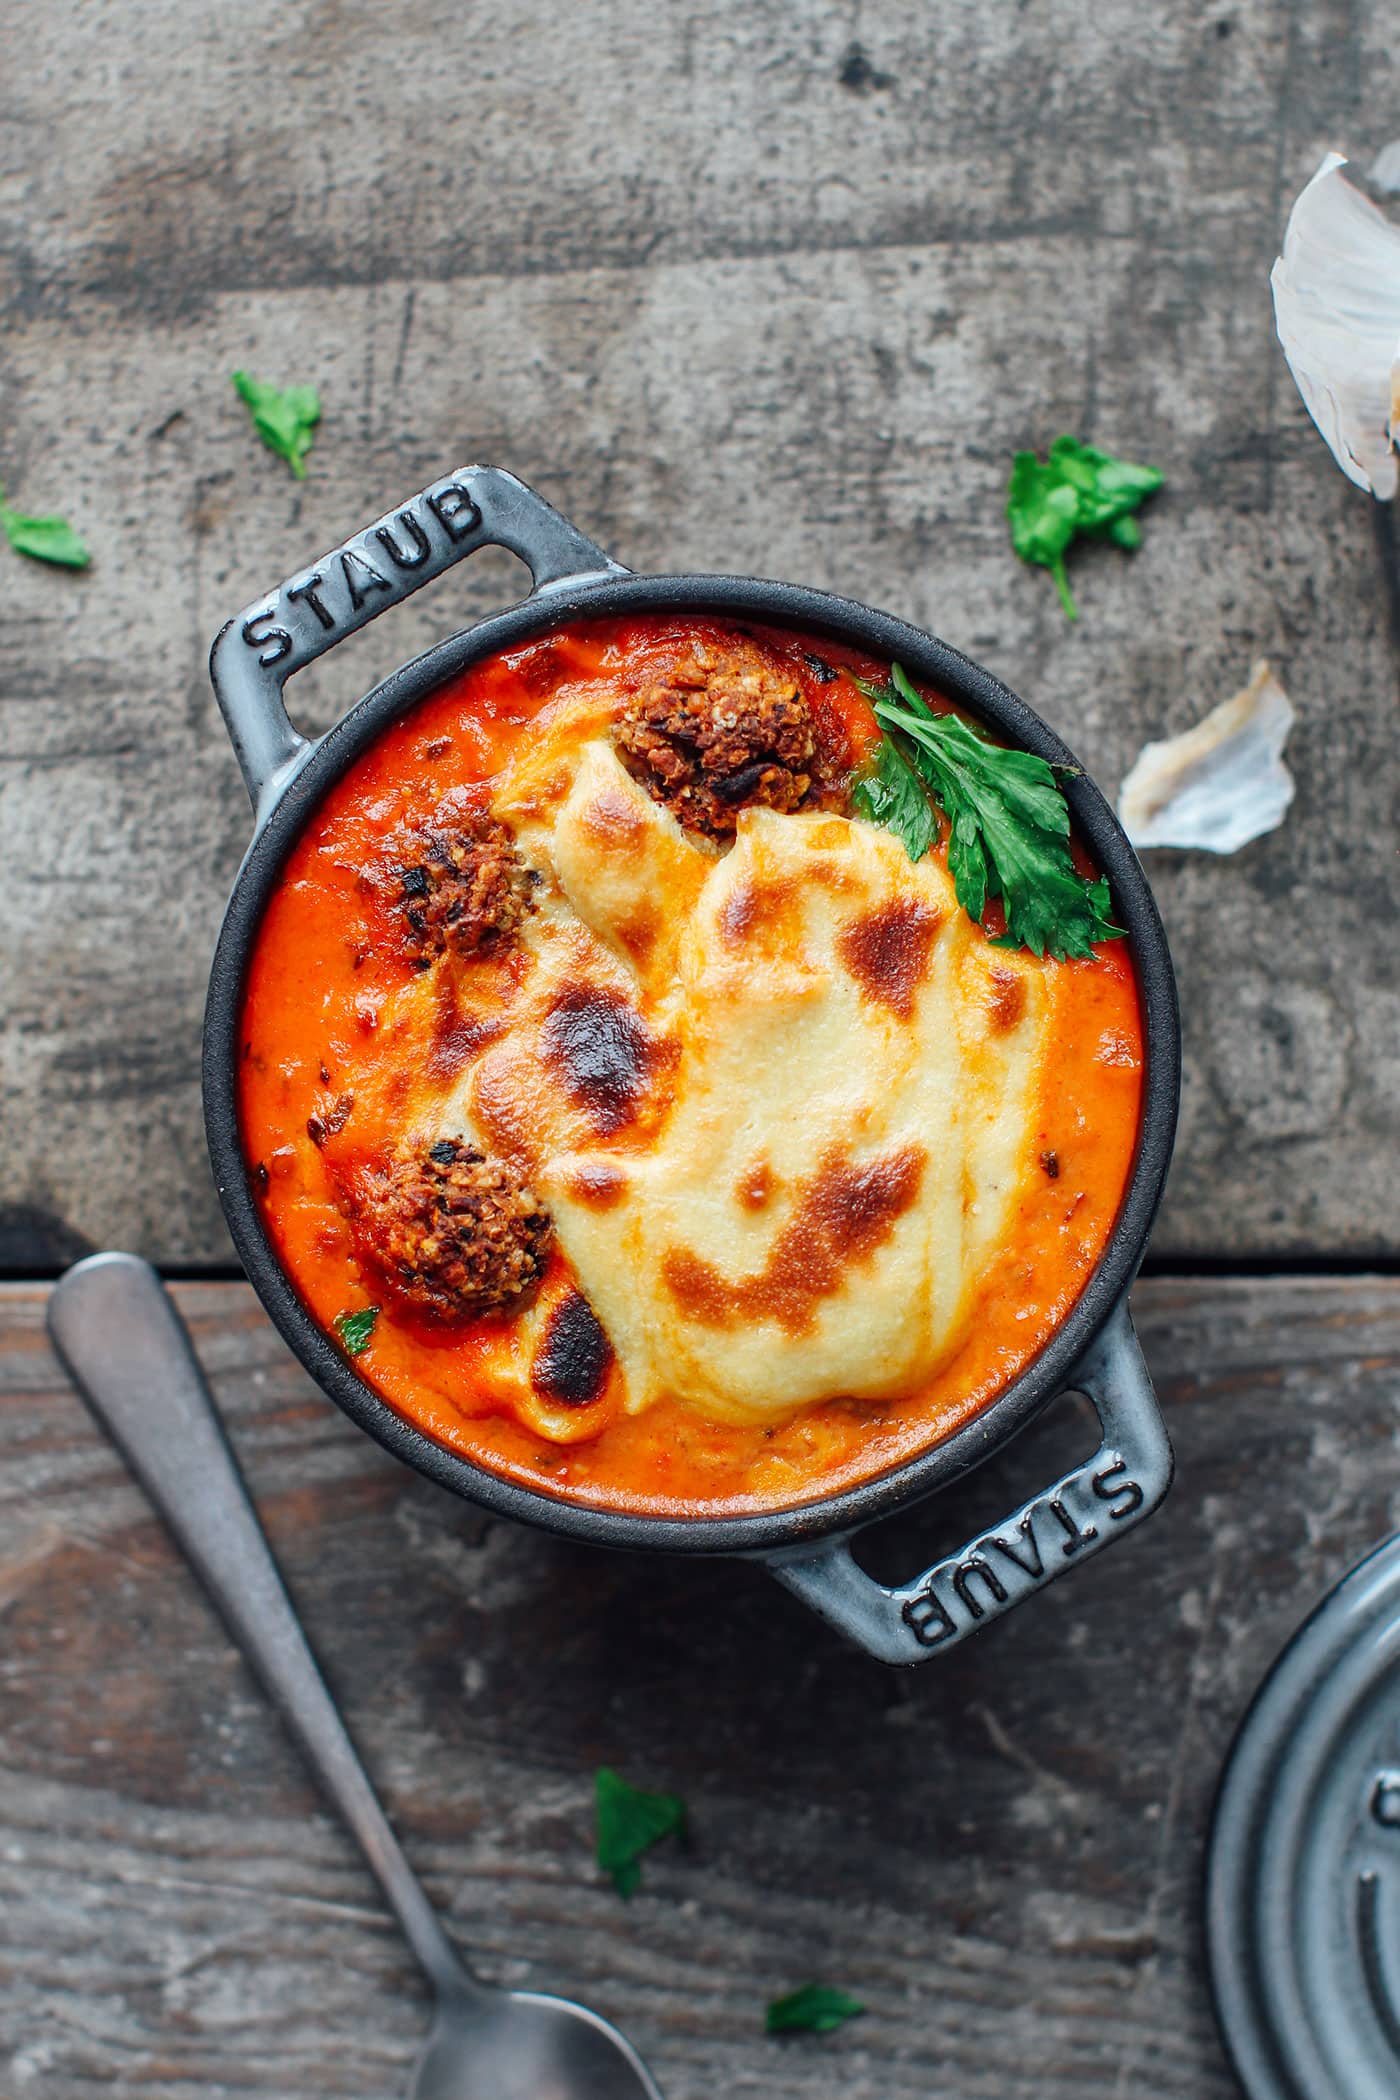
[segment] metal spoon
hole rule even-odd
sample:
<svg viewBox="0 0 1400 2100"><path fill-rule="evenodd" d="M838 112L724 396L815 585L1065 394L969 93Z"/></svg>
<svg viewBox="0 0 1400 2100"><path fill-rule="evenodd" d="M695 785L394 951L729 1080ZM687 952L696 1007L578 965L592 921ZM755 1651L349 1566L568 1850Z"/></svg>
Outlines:
<svg viewBox="0 0 1400 2100"><path fill-rule="evenodd" d="M485 1986L468 1972L449 1943L379 1804L306 1642L238 1470L183 1324L153 1268L133 1256L107 1252L80 1262L60 1279L49 1302L48 1325L55 1348L94 1415L108 1432L192 1563L243 1653L256 1670L330 1798L355 1835L436 1996L434 2022L409 2087L408 2100L662 2100L658 2089L635 2051L617 2030L586 2008L555 1996Z"/></svg>

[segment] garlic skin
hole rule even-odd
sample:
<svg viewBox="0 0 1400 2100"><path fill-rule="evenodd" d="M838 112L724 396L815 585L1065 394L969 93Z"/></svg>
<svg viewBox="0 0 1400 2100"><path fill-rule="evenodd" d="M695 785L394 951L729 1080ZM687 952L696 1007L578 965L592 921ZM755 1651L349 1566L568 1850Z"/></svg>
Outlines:
<svg viewBox="0 0 1400 2100"><path fill-rule="evenodd" d="M1277 827L1295 796L1296 785L1281 755L1295 716L1293 705L1266 660L1254 664L1249 684L1180 736L1146 744L1119 791L1118 816L1134 848L1174 847L1229 854Z"/></svg>
<svg viewBox="0 0 1400 2100"><path fill-rule="evenodd" d="M1381 499L1394 498L1400 478L1394 447L1400 411L1400 230L1342 175L1345 157L1330 152L1295 202L1271 277L1277 333L1302 399L1340 466L1352 481Z"/></svg>
<svg viewBox="0 0 1400 2100"><path fill-rule="evenodd" d="M1379 188L1391 194L1400 193L1400 139L1390 142L1379 151L1373 160L1369 173L1369 179L1373 187Z"/></svg>

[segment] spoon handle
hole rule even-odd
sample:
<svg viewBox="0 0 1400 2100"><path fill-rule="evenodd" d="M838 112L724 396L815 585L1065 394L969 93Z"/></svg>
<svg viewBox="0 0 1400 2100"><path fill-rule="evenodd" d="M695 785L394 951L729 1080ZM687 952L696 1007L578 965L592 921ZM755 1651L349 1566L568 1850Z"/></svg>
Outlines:
<svg viewBox="0 0 1400 2100"><path fill-rule="evenodd" d="M420 1964L439 1994L473 1998L481 1989L461 1965L384 1815L309 1648L259 1523L183 1323L152 1266L131 1255L104 1252L79 1263L60 1278L49 1301L48 1324L53 1345L93 1414L107 1431L196 1570L238 1646L260 1677L319 1780L357 1839Z"/></svg>

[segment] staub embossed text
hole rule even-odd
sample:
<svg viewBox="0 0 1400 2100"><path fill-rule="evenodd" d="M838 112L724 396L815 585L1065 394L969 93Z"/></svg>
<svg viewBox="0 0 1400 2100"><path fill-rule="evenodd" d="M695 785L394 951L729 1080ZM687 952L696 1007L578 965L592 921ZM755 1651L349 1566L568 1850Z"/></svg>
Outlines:
<svg viewBox="0 0 1400 2100"><path fill-rule="evenodd" d="M297 647L296 628L309 621L308 640L325 647L324 637L346 632L370 616L372 602L400 597L420 579L407 584L403 580L430 563L436 551L438 567L451 558L461 542L481 526L481 511L466 486L450 480L420 494L411 504L336 551L315 569L289 580L273 605L243 620L240 638L269 669L292 656Z"/></svg>
<svg viewBox="0 0 1400 2100"><path fill-rule="evenodd" d="M921 1646L933 1648L1015 1603L1030 1590L1050 1580L1064 1562L1093 1544L1100 1536L1097 1522L1072 1515L1066 1499L1086 1482L1082 1473L1061 1484L1060 1488L1029 1503L1011 1523L985 1535L960 1557L942 1562L928 1572L916 1592L902 1603L902 1619ZM1088 1473L1087 1486L1109 1526L1133 1516L1144 1504L1144 1491L1120 1456Z"/></svg>

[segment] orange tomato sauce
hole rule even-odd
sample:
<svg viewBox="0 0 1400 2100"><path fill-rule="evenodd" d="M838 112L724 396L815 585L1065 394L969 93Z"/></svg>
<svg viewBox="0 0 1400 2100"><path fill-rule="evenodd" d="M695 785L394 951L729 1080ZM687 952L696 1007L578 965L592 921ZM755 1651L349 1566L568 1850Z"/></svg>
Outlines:
<svg viewBox="0 0 1400 2100"><path fill-rule="evenodd" d="M1054 998L1050 1053L1044 1059L1033 1148L1041 1169L1027 1181L1010 1231L984 1277L965 1342L926 1388L897 1401L828 1400L778 1427L721 1425L666 1399L633 1416L602 1402L581 1440L553 1444L517 1417L499 1371L500 1318L447 1327L416 1314L362 1277L328 1155L307 1132L349 1095L387 1119L394 1096L389 1063L406 1053L377 1026L380 1007L414 973L388 896L392 835L428 822L453 795L492 779L562 682L611 678L621 664L681 647L703 618L655 615L577 623L463 673L390 727L330 790L291 853L251 954L242 1006L239 1105L245 1157L262 1218L283 1266L312 1315L333 1336L336 1316L376 1301L382 1308L356 1370L391 1406L444 1446L487 1469L547 1494L589 1505L662 1516L741 1515L802 1505L886 1472L937 1443L978 1413L1027 1367L1074 1305L1109 1239L1131 1173L1139 1129L1144 1057L1140 999L1127 942L1106 943L1093 961L1046 962ZM813 714L858 757L879 735L868 705L849 678L822 666L881 680L889 667L830 641L772 629L767 635L799 669ZM395 1131L356 1129L359 1144L391 1143Z"/></svg>

